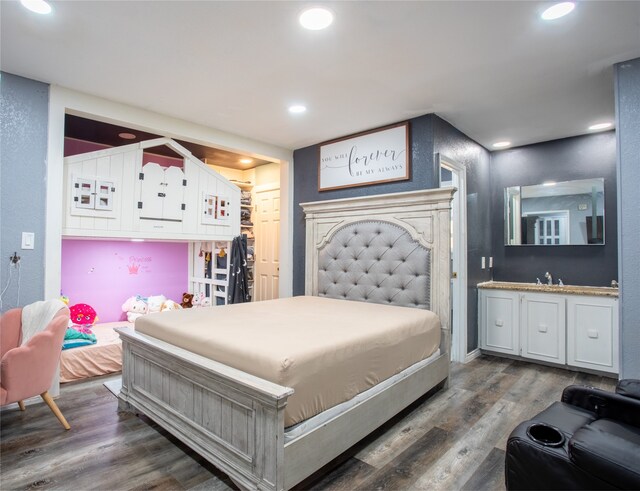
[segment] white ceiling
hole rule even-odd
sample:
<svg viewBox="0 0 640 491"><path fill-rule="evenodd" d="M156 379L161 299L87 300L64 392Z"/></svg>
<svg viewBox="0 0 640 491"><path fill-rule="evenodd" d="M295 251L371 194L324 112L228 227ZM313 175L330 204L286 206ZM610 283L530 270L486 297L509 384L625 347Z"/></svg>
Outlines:
<svg viewBox="0 0 640 491"><path fill-rule="evenodd" d="M640 56L640 2L580 1L573 14L554 22L540 21L539 14L551 2L527 1L493 2L319 2L335 11L335 23L324 31L306 31L297 24L297 15L307 2L117 1L51 1L55 13L49 16L34 15L15 1L0 1L1 35L0 67L3 71L82 91L290 149L429 113L434 112L486 147L503 138L519 145L585 133L588 124L614 119L613 64ZM292 116L286 111L291 103L306 103L308 113Z"/></svg>

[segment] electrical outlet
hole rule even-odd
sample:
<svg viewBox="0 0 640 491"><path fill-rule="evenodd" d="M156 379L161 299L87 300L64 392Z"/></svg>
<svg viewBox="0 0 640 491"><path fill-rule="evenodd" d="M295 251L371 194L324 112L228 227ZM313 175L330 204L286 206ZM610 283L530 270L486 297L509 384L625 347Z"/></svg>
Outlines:
<svg viewBox="0 0 640 491"><path fill-rule="evenodd" d="M483 255L481 258L481 269L485 269L486 267L486 263L485 258Z"/></svg>
<svg viewBox="0 0 640 491"><path fill-rule="evenodd" d="M493 256L489 257L489 268L493 268L493 257L491 257Z"/></svg>

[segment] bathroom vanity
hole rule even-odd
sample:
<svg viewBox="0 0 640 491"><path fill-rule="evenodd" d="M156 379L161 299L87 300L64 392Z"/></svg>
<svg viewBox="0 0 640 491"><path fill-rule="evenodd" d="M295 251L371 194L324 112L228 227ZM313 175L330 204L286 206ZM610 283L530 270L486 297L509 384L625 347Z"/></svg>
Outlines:
<svg viewBox="0 0 640 491"><path fill-rule="evenodd" d="M619 369L619 333L618 288L563 285L565 286L528 283L500 282L492 281L478 284L479 304L480 347L483 352L543 362L576 369L616 375Z"/></svg>

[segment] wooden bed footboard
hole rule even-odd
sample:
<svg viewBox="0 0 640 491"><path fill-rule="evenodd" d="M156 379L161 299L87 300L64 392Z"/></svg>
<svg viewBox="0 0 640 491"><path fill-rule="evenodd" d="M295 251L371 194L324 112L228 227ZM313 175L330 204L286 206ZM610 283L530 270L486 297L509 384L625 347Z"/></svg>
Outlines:
<svg viewBox="0 0 640 491"><path fill-rule="evenodd" d="M330 420L284 445L284 409L293 389L277 385L127 328L118 329L123 341L123 383L119 398L120 409L144 414L223 471L242 489L280 490L289 489L338 456L431 389L445 383L449 374L448 354L442 354L423 367Z"/></svg>
<svg viewBox="0 0 640 491"><path fill-rule="evenodd" d="M242 488L279 490L284 488L283 460L284 454L284 409L293 389L277 385L147 336L142 335L129 328L117 329L123 341L123 383L119 398L120 409L143 413L226 473Z"/></svg>

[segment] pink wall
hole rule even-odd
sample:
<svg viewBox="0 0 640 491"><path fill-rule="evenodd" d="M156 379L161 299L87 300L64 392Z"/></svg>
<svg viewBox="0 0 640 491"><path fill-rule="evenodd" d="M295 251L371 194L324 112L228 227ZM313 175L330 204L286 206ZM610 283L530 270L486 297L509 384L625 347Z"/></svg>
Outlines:
<svg viewBox="0 0 640 491"><path fill-rule="evenodd" d="M70 138L65 138L64 149L64 157L110 148L113 148L108 145L100 144L87 141ZM174 166L183 167L183 159L170 157L144 152L143 155L143 165L149 162L154 162L164 167Z"/></svg>
<svg viewBox="0 0 640 491"><path fill-rule="evenodd" d="M127 317L121 310L121 306L128 297L135 295L149 296L162 294L169 298L179 302L188 286L188 243L158 242L102 241L63 239L62 244L62 294L70 298L70 304L85 303L90 305L96 310L100 322L110 322L123 320Z"/></svg>

